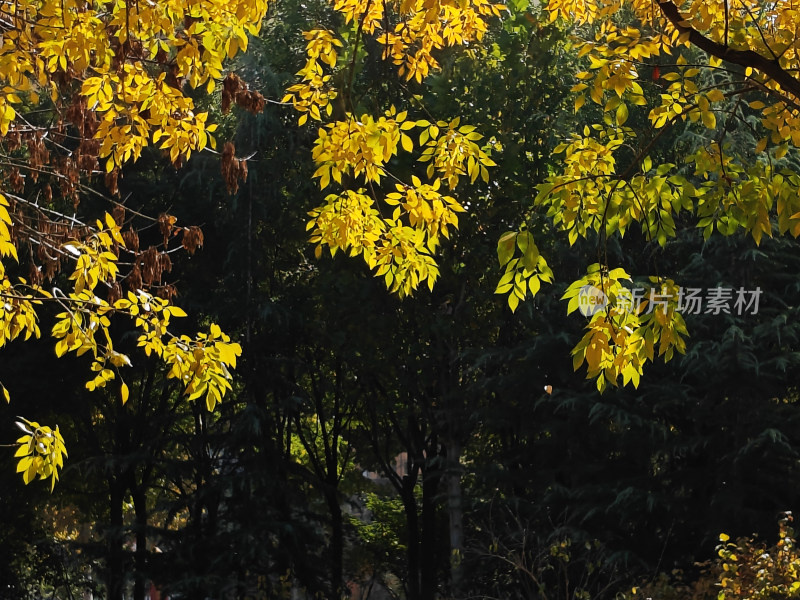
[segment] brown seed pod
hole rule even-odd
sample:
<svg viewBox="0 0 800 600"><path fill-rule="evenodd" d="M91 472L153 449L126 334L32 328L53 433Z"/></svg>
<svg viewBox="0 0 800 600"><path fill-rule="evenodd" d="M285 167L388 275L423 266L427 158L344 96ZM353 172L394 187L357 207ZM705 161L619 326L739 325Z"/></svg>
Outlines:
<svg viewBox="0 0 800 600"><path fill-rule="evenodd" d="M114 281L111 286L109 290L107 299L108 303L113 305L116 301L122 298L122 290L121 286L118 281Z"/></svg>
<svg viewBox="0 0 800 600"><path fill-rule="evenodd" d="M173 230L175 224L177 220L177 218L173 216L166 213L161 213L158 219L159 229L163 237L163 242L166 247L169 237Z"/></svg>
<svg viewBox="0 0 800 600"><path fill-rule="evenodd" d="M130 251L136 253L139 251L139 240L138 233L131 227L122 233L123 241L124 239L125 247Z"/></svg>
<svg viewBox="0 0 800 600"><path fill-rule="evenodd" d="M182 241L182 245L190 255L193 255L197 248L202 247L203 243L203 234L201 229L196 226L191 226L191 227L183 229Z"/></svg>
<svg viewBox="0 0 800 600"><path fill-rule="evenodd" d="M118 179L119 173L119 169L114 169L110 172L106 173L105 178L105 184L108 191L112 196L119 196Z"/></svg>
<svg viewBox="0 0 800 600"><path fill-rule="evenodd" d="M112 216L116 224L121 226L124 222L126 213L124 206L120 205L116 205L112 211Z"/></svg>
<svg viewBox="0 0 800 600"><path fill-rule="evenodd" d="M137 291L143 287L142 275L138 264L134 264L134 266L129 274L125 279L125 282L129 290L133 291Z"/></svg>

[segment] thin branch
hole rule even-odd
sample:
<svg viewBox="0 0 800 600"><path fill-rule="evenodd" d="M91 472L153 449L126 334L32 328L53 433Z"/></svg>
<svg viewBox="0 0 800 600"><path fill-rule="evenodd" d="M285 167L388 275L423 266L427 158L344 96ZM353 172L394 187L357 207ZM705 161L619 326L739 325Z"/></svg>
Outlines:
<svg viewBox="0 0 800 600"><path fill-rule="evenodd" d="M774 51L769 44L761 27L756 18L753 14L750 8L747 4L743 2L742 4L744 8L752 20L761 37L762 41L764 45L769 51L775 61L778 61L778 55ZM726 28L727 26L727 12L726 14Z"/></svg>

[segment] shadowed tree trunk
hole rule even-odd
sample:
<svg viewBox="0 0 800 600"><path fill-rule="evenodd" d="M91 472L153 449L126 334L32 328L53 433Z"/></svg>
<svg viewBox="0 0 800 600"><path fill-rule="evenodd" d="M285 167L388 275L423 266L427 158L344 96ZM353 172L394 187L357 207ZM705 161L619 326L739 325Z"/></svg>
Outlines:
<svg viewBox="0 0 800 600"><path fill-rule="evenodd" d="M412 466L412 473L403 476L400 492L406 519L408 539L407 544L407 568L408 572L407 583L409 600L422 600L421 592L420 569L419 534L417 507L414 491L417 477L417 466Z"/></svg>
<svg viewBox="0 0 800 600"><path fill-rule="evenodd" d="M344 530L343 515L339 501L338 486L333 486L327 485L326 500L330 514L332 535L331 540L331 581L332 597L337 599L341 597L343 586L343 565L344 543Z"/></svg>
<svg viewBox="0 0 800 600"><path fill-rule="evenodd" d="M422 486L421 526L420 543L420 600L434 600L437 590L437 534L436 511L436 498L442 473L437 467L431 468L427 464L423 471Z"/></svg>
<svg viewBox="0 0 800 600"><path fill-rule="evenodd" d="M110 526L106 536L108 563L107 586L108 600L123 600L124 575L123 523L123 508L124 494L126 487L117 476L111 476L107 479L109 490Z"/></svg>
<svg viewBox="0 0 800 600"><path fill-rule="evenodd" d="M461 445L454 439L447 444L447 472L446 476L447 488L447 502L449 522L451 594L455 597L459 597L464 576L462 564L464 543L463 536L463 499L461 483L462 470L460 465Z"/></svg>
<svg viewBox="0 0 800 600"><path fill-rule="evenodd" d="M135 562L135 576L133 600L145 600L147 561L147 535L146 531L148 522L148 514L146 504L146 498L144 487L133 485L131 487L135 516L135 531L136 539Z"/></svg>

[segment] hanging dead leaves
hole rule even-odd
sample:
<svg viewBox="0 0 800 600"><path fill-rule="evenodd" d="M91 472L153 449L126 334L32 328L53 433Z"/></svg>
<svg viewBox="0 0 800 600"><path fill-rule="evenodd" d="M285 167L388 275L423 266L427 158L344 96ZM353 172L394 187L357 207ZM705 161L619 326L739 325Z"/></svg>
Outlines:
<svg viewBox="0 0 800 600"><path fill-rule="evenodd" d="M223 81L223 89L221 106L223 113L227 114L233 102L242 108L253 114L257 114L263 111L266 104L266 100L260 92L251 90L245 82L234 73L229 73Z"/></svg>
<svg viewBox="0 0 800 600"><path fill-rule="evenodd" d="M235 156L235 145L231 142L226 142L223 148L221 167L221 172L227 188L228 193L232 195L238 192L239 184L239 180L246 182L248 173L247 161L244 159L237 159Z"/></svg>

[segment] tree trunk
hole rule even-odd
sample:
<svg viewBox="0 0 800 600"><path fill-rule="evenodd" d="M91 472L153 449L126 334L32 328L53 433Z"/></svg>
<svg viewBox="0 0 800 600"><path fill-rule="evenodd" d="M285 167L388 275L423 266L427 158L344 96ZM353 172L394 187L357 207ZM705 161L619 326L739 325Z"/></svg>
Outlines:
<svg viewBox="0 0 800 600"><path fill-rule="evenodd" d="M125 486L120 483L120 477L108 477L110 504L110 527L106 538L108 562L107 586L108 600L123 600L124 576L125 578L124 567L123 533L123 507Z"/></svg>
<svg viewBox="0 0 800 600"><path fill-rule="evenodd" d="M407 475L403 477L401 495L405 513L408 537L407 545L408 593L408 600L421 600L420 589L420 568L419 545L419 531L416 501L414 495L414 483L416 479Z"/></svg>
<svg viewBox="0 0 800 600"><path fill-rule="evenodd" d="M190 511L190 525L192 532L191 542L198 551L192 553L194 572L197 583L192 586L190 591L187 595L190 600L203 600L208 595L203 581L209 573L207 553L205 547L205 543L210 537L207 525L206 508L207 481L206 474L210 471L209 458L206 449L206 433L202 416L203 407L198 403L193 403L193 413L195 424L195 434L192 441L194 445L195 469L194 477L195 487L195 494Z"/></svg>
<svg viewBox="0 0 800 600"><path fill-rule="evenodd" d="M135 557L135 574L134 593L133 600L145 600L147 561L147 536L146 532L148 516L146 504L146 497L143 488L137 486L131 490L133 500L135 515L136 546Z"/></svg>
<svg viewBox="0 0 800 600"><path fill-rule="evenodd" d="M331 555L331 582L332 598L338 600L342 597L343 583L343 564L344 542L344 532L343 515L339 501L336 487L327 483L325 494L331 518L332 536L330 549Z"/></svg>
<svg viewBox="0 0 800 600"><path fill-rule="evenodd" d="M463 569L462 565L463 555L463 500L461 482L462 471L460 462L461 446L454 438L447 445L447 500L449 519L450 563L451 595L459 597L463 580Z"/></svg>
<svg viewBox="0 0 800 600"><path fill-rule="evenodd" d="M420 600L434 600L437 590L437 564L436 506L435 501L441 475L439 469L424 469L422 483L422 496L420 550Z"/></svg>

